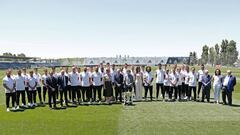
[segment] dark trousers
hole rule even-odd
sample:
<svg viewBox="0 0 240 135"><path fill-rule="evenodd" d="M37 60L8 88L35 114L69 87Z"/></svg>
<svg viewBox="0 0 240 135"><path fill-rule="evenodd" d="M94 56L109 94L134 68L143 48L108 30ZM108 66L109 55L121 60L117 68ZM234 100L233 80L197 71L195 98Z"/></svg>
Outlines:
<svg viewBox="0 0 240 135"><path fill-rule="evenodd" d="M181 100L182 91L183 87L183 85L178 85L178 92L179 100Z"/></svg>
<svg viewBox="0 0 240 135"><path fill-rule="evenodd" d="M67 85L66 88L68 92L69 96L70 101L72 98L72 92L71 85Z"/></svg>
<svg viewBox="0 0 240 135"><path fill-rule="evenodd" d="M56 99L59 99L59 91L58 87L55 89L55 93Z"/></svg>
<svg viewBox="0 0 240 135"><path fill-rule="evenodd" d="M120 102L122 102L122 98L123 86L122 85L120 86L115 86L115 98L117 102L118 100L118 95L119 97Z"/></svg>
<svg viewBox="0 0 240 135"><path fill-rule="evenodd" d="M227 89L228 88L224 86L222 92L222 99L224 104L227 104L226 99L227 96L228 104L228 105L232 105L232 92L228 92Z"/></svg>
<svg viewBox="0 0 240 135"><path fill-rule="evenodd" d="M101 101L102 99L102 86L93 86L93 101L96 101L96 95L98 92L98 100Z"/></svg>
<svg viewBox="0 0 240 135"><path fill-rule="evenodd" d="M198 97L200 94L200 92L202 88L202 82L198 82Z"/></svg>
<svg viewBox="0 0 240 135"><path fill-rule="evenodd" d="M203 87L202 92L202 101L203 103L205 98L206 98L208 103L209 101L210 103L210 88Z"/></svg>
<svg viewBox="0 0 240 135"><path fill-rule="evenodd" d="M80 92L80 86L71 86L72 91L71 89L72 93L72 101L74 104L76 97L77 94L78 102L80 102L81 95Z"/></svg>
<svg viewBox="0 0 240 135"><path fill-rule="evenodd" d="M28 103L32 103L30 104L35 103L36 103L36 90L30 90L29 93L29 100L30 102Z"/></svg>
<svg viewBox="0 0 240 135"><path fill-rule="evenodd" d="M25 87L26 94L27 96L28 102L30 102L29 89L28 87Z"/></svg>
<svg viewBox="0 0 240 135"><path fill-rule="evenodd" d="M150 98L152 101L153 88L153 86L144 86L145 92L145 99L147 99L148 89L150 93Z"/></svg>
<svg viewBox="0 0 240 135"><path fill-rule="evenodd" d="M90 99L92 98L92 91L90 90L90 87L82 87L82 97L83 97L83 101L86 101L85 99L87 98L87 101L90 101ZM85 97L87 97L85 98Z"/></svg>
<svg viewBox="0 0 240 135"><path fill-rule="evenodd" d="M52 91L52 89L49 89L48 92L48 99L49 107L52 108L52 100L55 108L56 108L56 91Z"/></svg>
<svg viewBox="0 0 240 135"><path fill-rule="evenodd" d="M37 90L40 103L42 103L42 96L41 91L41 87L38 87L36 88Z"/></svg>
<svg viewBox="0 0 240 135"><path fill-rule="evenodd" d="M183 85L182 94L184 97L189 95L188 94L189 85L184 83Z"/></svg>
<svg viewBox="0 0 240 135"><path fill-rule="evenodd" d="M180 95L179 94L178 86L174 86L176 87L171 87L171 92L175 93L174 94L174 99L177 100L178 96L182 96Z"/></svg>
<svg viewBox="0 0 240 135"><path fill-rule="evenodd" d="M12 101L12 107L15 107L16 97L16 93L15 92L13 93L6 93L6 107L9 108L10 101L10 97Z"/></svg>
<svg viewBox="0 0 240 135"><path fill-rule="evenodd" d="M196 86L189 86L188 94L188 98L189 100L192 95L192 90L194 94L194 99L196 102Z"/></svg>
<svg viewBox="0 0 240 135"><path fill-rule="evenodd" d="M43 86L43 101L46 102L46 98L47 88L46 86Z"/></svg>
<svg viewBox="0 0 240 135"><path fill-rule="evenodd" d="M17 106L19 106L20 98L20 94L22 98L22 102L25 106L26 105L25 92L24 90L20 90L22 91L17 91L16 94L16 102Z"/></svg>
<svg viewBox="0 0 240 135"><path fill-rule="evenodd" d="M170 86L164 86L164 88L163 99L165 99L165 95L166 93L169 94L170 88Z"/></svg>
<svg viewBox="0 0 240 135"><path fill-rule="evenodd" d="M65 103L68 107L68 102L67 93L67 89L63 89L65 90L59 90L60 94L60 103L62 107L63 105L63 97L64 95Z"/></svg>
<svg viewBox="0 0 240 135"><path fill-rule="evenodd" d="M160 97L159 96L159 91L161 87L161 93L163 96L164 89L163 91L164 87L163 89L163 84L161 83L156 83L156 98Z"/></svg>

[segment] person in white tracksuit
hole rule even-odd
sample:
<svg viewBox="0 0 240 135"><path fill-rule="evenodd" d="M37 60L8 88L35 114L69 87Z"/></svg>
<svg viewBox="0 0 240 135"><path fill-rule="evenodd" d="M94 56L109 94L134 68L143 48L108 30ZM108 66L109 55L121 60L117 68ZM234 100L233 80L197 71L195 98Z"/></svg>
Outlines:
<svg viewBox="0 0 240 135"><path fill-rule="evenodd" d="M214 102L218 104L219 104L220 93L221 91L222 79L221 70L220 69L216 69L215 72L215 76L214 74L213 79L214 83L213 81L214 95Z"/></svg>

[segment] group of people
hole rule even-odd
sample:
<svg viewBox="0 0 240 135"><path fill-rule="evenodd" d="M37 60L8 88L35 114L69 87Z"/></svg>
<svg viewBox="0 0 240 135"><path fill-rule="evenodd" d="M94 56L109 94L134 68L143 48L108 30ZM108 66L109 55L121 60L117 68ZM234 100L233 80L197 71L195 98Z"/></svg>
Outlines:
<svg viewBox="0 0 240 135"><path fill-rule="evenodd" d="M46 97L48 94L48 100L49 108L53 109L57 108L57 101L59 101L62 109L64 102L67 108L70 102L75 105L86 103L90 104L95 103L99 103L103 102L110 105L113 102L124 103L125 105L130 104L134 101L148 100L148 94L150 94L150 100L153 101L153 83L155 77L156 81L156 100L162 99L162 101L187 101L200 99L203 103L205 99L210 103L210 92L212 85L214 90L214 102L219 105L220 94L222 90L222 98L223 104L232 105L232 93L236 84L236 78L232 75L229 69L226 76L221 76L221 69L216 69L214 75L210 75L208 70L202 64L200 69L197 73L194 67L190 68L187 64L180 67L174 65L171 69L166 65L159 64L157 70L153 73L150 66L145 67L143 66L130 66L126 63L123 68L118 68L113 64L107 63L105 67L102 63L95 67L84 67L82 72L80 68L75 66L69 71L68 67L62 67L58 74L54 66L50 72L46 69L44 69L44 74L40 75L37 68L28 72L25 68L17 71L17 75L12 75L12 70L10 69L6 70L6 75L3 79L3 85L5 89L6 97L6 103L7 111L10 111L10 98L12 101L13 110L23 107L25 108L38 106L37 101L37 94L39 99L40 104L45 104L47 99ZM19 105L21 96L22 106ZM144 88L144 98L142 95ZM200 94L202 91L201 100L200 98ZM27 97L28 104L27 105L26 98Z"/></svg>

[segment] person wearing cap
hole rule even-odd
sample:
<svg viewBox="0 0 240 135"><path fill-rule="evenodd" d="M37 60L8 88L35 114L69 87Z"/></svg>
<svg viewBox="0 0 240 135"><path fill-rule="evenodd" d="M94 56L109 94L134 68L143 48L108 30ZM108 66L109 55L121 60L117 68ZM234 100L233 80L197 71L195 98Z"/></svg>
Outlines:
<svg viewBox="0 0 240 135"><path fill-rule="evenodd" d="M198 86L198 94L197 92L198 96L197 95L198 99L202 88L202 78L204 75L204 71L205 67L203 63L201 66L201 68L198 72L197 74Z"/></svg>
<svg viewBox="0 0 240 135"><path fill-rule="evenodd" d="M12 76L12 71L13 70L9 69L6 71L6 75L3 79L3 87L5 88L6 102L7 112L11 111L10 110L9 107L10 107L9 103L10 105L10 97L12 100L12 107L14 111L16 108L15 104L16 98L16 94L15 85L14 78Z"/></svg>
<svg viewBox="0 0 240 135"><path fill-rule="evenodd" d="M201 100L203 103L206 97L208 103L209 101L210 103L210 97L211 83L212 78L211 77L209 74L209 72L210 71L206 70L205 69L204 74L202 78L202 100Z"/></svg>
<svg viewBox="0 0 240 135"><path fill-rule="evenodd" d="M224 78L222 86L223 86L222 89L223 89L222 92L222 96L223 104L225 105L227 104L226 100L226 96L228 100L228 105L230 105L231 107L232 103L232 92L234 91L234 87L236 84L236 77L232 75L232 74L231 70L228 70L227 72L227 76L224 77L226 78Z"/></svg>

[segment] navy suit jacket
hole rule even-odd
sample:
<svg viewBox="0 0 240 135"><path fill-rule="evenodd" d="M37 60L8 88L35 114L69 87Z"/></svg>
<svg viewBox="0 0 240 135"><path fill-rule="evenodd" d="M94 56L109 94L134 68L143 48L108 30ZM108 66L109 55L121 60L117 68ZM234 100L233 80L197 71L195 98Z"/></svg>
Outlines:
<svg viewBox="0 0 240 135"><path fill-rule="evenodd" d="M67 88L68 82L68 77L64 75L65 79L65 87L64 84L64 78L63 80L62 75L61 75L59 76L58 77L58 83L59 87L61 90L65 90L66 86Z"/></svg>
<svg viewBox="0 0 240 135"><path fill-rule="evenodd" d="M229 81L227 87L227 92L233 92L234 91L234 87L236 84L236 77L231 75L229 79Z"/></svg>

